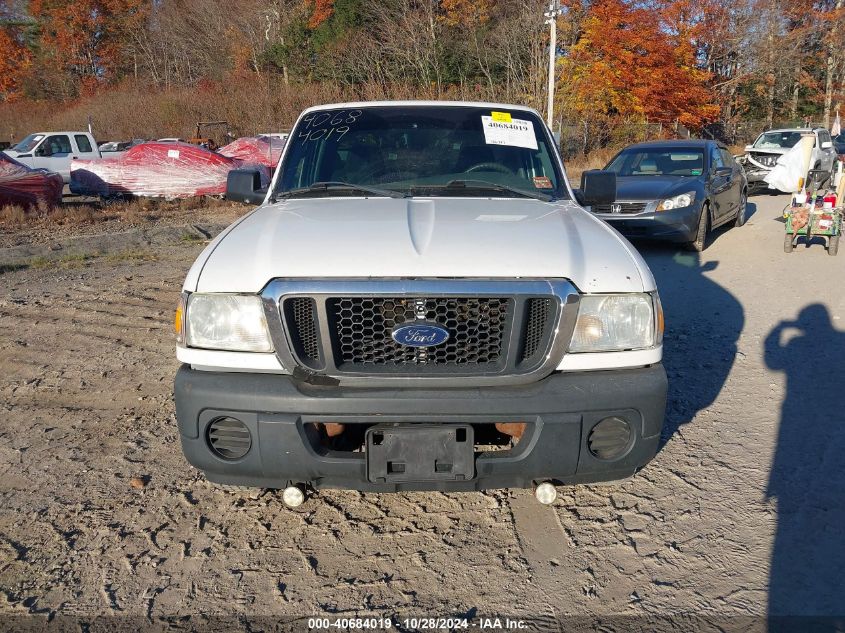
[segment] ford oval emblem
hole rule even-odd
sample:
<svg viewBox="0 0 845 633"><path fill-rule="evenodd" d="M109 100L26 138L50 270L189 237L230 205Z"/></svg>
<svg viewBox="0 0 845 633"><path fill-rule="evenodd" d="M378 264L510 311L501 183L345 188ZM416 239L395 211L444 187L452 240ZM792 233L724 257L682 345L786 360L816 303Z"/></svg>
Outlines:
<svg viewBox="0 0 845 633"><path fill-rule="evenodd" d="M423 322L400 325L396 326L392 331L392 337L395 342L401 345L411 347L424 348L436 346L446 342L450 338L450 334L448 330L436 324Z"/></svg>

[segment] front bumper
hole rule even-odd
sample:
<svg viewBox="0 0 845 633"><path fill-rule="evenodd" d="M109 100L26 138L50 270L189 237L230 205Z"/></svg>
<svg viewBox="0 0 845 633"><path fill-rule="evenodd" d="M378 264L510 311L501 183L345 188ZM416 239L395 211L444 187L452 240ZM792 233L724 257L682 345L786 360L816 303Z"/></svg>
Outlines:
<svg viewBox="0 0 845 633"><path fill-rule="evenodd" d="M745 173L749 187L768 187L768 185L764 179L771 173L771 169L755 168L746 168Z"/></svg>
<svg viewBox="0 0 845 633"><path fill-rule="evenodd" d="M492 388L374 389L310 385L297 382L289 376L196 371L183 364L175 379L176 410L183 451L188 461L217 483L276 488L300 482L319 487L388 492L404 490L468 491L493 488L530 487L535 481L550 480L560 483L583 483L626 478L644 466L656 453L665 413L667 380L662 364L643 368L571 373L555 373L533 384ZM368 476L366 453L332 451L315 444L310 422L355 424L412 423L479 425L517 421L526 422L525 433L513 450L474 453L474 477L465 480L373 483ZM589 432L598 421L610 416L625 417L634 433L626 453L613 461L596 459L586 446ZM245 423L253 439L249 452L239 460L224 460L213 453L207 441L207 427L220 416L234 416Z"/></svg>
<svg viewBox="0 0 845 633"><path fill-rule="evenodd" d="M701 205L695 204L692 206L677 210L635 214L636 215L610 214L595 214L600 218L606 221L624 236L630 238L656 239L677 242L692 242L696 236L701 209Z"/></svg>

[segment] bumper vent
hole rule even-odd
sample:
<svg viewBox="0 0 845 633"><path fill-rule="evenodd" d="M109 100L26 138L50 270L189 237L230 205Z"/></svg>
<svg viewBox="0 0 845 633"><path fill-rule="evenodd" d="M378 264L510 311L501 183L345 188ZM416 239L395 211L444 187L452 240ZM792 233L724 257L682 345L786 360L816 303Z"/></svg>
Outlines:
<svg viewBox="0 0 845 633"><path fill-rule="evenodd" d="M208 444L216 455L224 459L234 460L245 456L251 447L251 435L245 424L236 418L228 417L222 417L212 421L208 428L207 435Z"/></svg>
<svg viewBox="0 0 845 633"><path fill-rule="evenodd" d="M617 459L627 452L632 433L628 421L616 416L603 419L593 427L587 439L588 449L597 459L608 460Z"/></svg>

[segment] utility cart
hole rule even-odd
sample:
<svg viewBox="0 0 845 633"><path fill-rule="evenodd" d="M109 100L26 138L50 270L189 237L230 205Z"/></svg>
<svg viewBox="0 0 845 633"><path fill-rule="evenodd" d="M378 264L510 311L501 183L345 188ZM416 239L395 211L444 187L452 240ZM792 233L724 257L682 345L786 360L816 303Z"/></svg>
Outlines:
<svg viewBox="0 0 845 633"><path fill-rule="evenodd" d="M845 207L841 206L830 208L811 208L805 207L789 207L785 210L786 218L786 231L784 241L784 250L787 254L792 252L800 237L804 236L808 244L813 237L823 237L826 242L828 255L834 256L837 254L842 224L842 218Z"/></svg>
<svg viewBox="0 0 845 633"><path fill-rule="evenodd" d="M805 204L796 204L794 201L784 209L785 227L784 250L787 254L792 252L800 237L804 236L808 244L815 237L821 237L825 240L828 254L832 256L837 255L843 215L845 209L839 196L831 189L822 199L820 189L821 184L826 183L831 187L833 183L829 181L830 173L823 170L810 170L807 176L808 188L812 192L807 198Z"/></svg>

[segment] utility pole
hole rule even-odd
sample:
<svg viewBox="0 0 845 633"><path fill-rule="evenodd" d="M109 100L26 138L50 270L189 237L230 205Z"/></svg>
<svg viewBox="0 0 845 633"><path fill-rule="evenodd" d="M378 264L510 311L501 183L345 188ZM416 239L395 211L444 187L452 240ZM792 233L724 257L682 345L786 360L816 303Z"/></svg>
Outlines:
<svg viewBox="0 0 845 633"><path fill-rule="evenodd" d="M553 123L554 88L555 78L555 67L557 44L556 19L562 12L560 5L560 0L550 0L548 10L543 14L546 18L545 23L550 25L549 65L548 72L548 87L547 124L551 130Z"/></svg>

